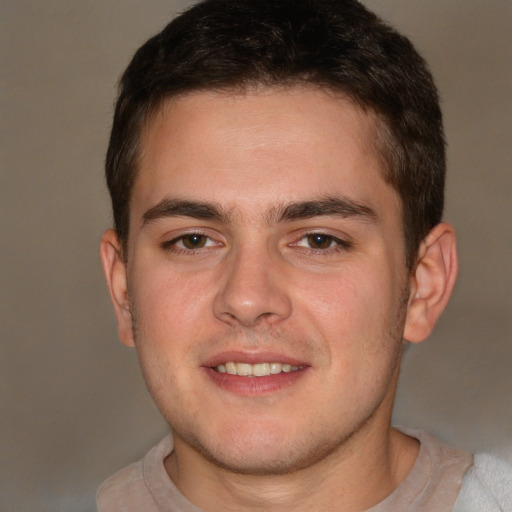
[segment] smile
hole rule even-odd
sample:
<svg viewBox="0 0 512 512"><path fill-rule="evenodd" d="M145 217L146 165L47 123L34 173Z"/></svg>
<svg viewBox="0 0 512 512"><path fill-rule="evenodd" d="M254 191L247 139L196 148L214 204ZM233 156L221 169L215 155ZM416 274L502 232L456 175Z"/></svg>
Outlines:
<svg viewBox="0 0 512 512"><path fill-rule="evenodd" d="M236 362L227 362L214 367L214 370L220 373L226 373L230 375L235 375L247 377L261 377L283 373L289 373L297 371L301 369L301 366L293 366L289 364L284 364L275 362L269 363L262 363L252 364Z"/></svg>

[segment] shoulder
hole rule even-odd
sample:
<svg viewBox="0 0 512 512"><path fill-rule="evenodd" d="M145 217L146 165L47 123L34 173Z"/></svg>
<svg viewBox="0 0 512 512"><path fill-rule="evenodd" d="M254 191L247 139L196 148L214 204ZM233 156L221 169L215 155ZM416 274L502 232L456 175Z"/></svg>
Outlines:
<svg viewBox="0 0 512 512"><path fill-rule="evenodd" d="M507 512L512 511L512 466L506 462L496 457L489 454L476 454L474 457L474 464L466 473L463 480L461 490L453 512L470 512L474 511L483 512Z"/></svg>
<svg viewBox="0 0 512 512"><path fill-rule="evenodd" d="M148 492L144 482L142 460L124 468L108 478L99 488L97 494L96 499L99 512L108 512L122 510L132 510L133 503L139 503Z"/></svg>
<svg viewBox="0 0 512 512"><path fill-rule="evenodd" d="M150 450L142 460L131 464L117 472L102 483L97 492L96 499L99 512L138 512L142 511L147 512L158 511L158 506L154 496L154 488L158 483L158 478L166 480L159 474L164 472L163 465L163 459L172 449L172 441L169 435Z"/></svg>

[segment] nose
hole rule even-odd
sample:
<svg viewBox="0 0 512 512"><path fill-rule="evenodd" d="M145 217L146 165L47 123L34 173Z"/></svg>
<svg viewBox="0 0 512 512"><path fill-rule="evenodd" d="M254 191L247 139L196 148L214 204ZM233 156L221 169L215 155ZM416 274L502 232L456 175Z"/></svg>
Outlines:
<svg viewBox="0 0 512 512"><path fill-rule="evenodd" d="M290 316L292 309L292 304L284 273L268 249L260 250L247 247L238 249L225 263L224 274L221 286L215 298L213 306L215 317L233 326L253 327L260 323L265 322L270 325L274 325Z"/></svg>

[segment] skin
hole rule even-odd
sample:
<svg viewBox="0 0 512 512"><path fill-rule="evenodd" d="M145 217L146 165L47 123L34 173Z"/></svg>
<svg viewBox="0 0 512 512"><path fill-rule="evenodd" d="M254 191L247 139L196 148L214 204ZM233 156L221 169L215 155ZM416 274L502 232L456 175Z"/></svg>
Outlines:
<svg viewBox="0 0 512 512"><path fill-rule="evenodd" d="M168 474L186 497L205 510L363 510L382 500L405 478L417 455L417 442L389 427L401 359L403 338L417 342L428 336L450 295L457 271L454 230L447 224L439 224L422 243L414 273L406 269L400 198L382 177L381 161L373 149L374 119L344 99L310 88L260 90L241 95L207 92L190 94L167 102L144 132L139 170L132 194L128 255L123 255L114 231L106 231L101 244L102 261L114 304L120 338L126 345L135 346L150 393L174 431L175 451L164 461ZM220 385L211 366L235 358L254 361L293 360L302 368L291 378L268 380L264 387L253 378L230 379L228 386Z"/></svg>

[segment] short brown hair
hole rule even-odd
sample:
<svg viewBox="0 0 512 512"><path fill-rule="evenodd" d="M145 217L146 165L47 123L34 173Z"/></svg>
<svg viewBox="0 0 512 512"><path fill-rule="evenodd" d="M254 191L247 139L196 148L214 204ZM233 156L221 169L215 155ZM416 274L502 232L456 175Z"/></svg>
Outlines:
<svg viewBox="0 0 512 512"><path fill-rule="evenodd" d="M206 0L195 5L176 18L161 32L146 42L136 53L122 77L106 161L106 177L112 200L115 229L125 247L129 232L129 210L131 190L136 176L140 140L142 129L167 98L192 91L242 89L262 85L271 86L309 84L342 93L359 106L376 114L379 127L377 144L386 166L385 178L399 193L402 203L407 265L413 268L420 242L442 218L444 200L445 164L445 144L437 91L426 64L408 39L399 34L355 0Z"/></svg>

